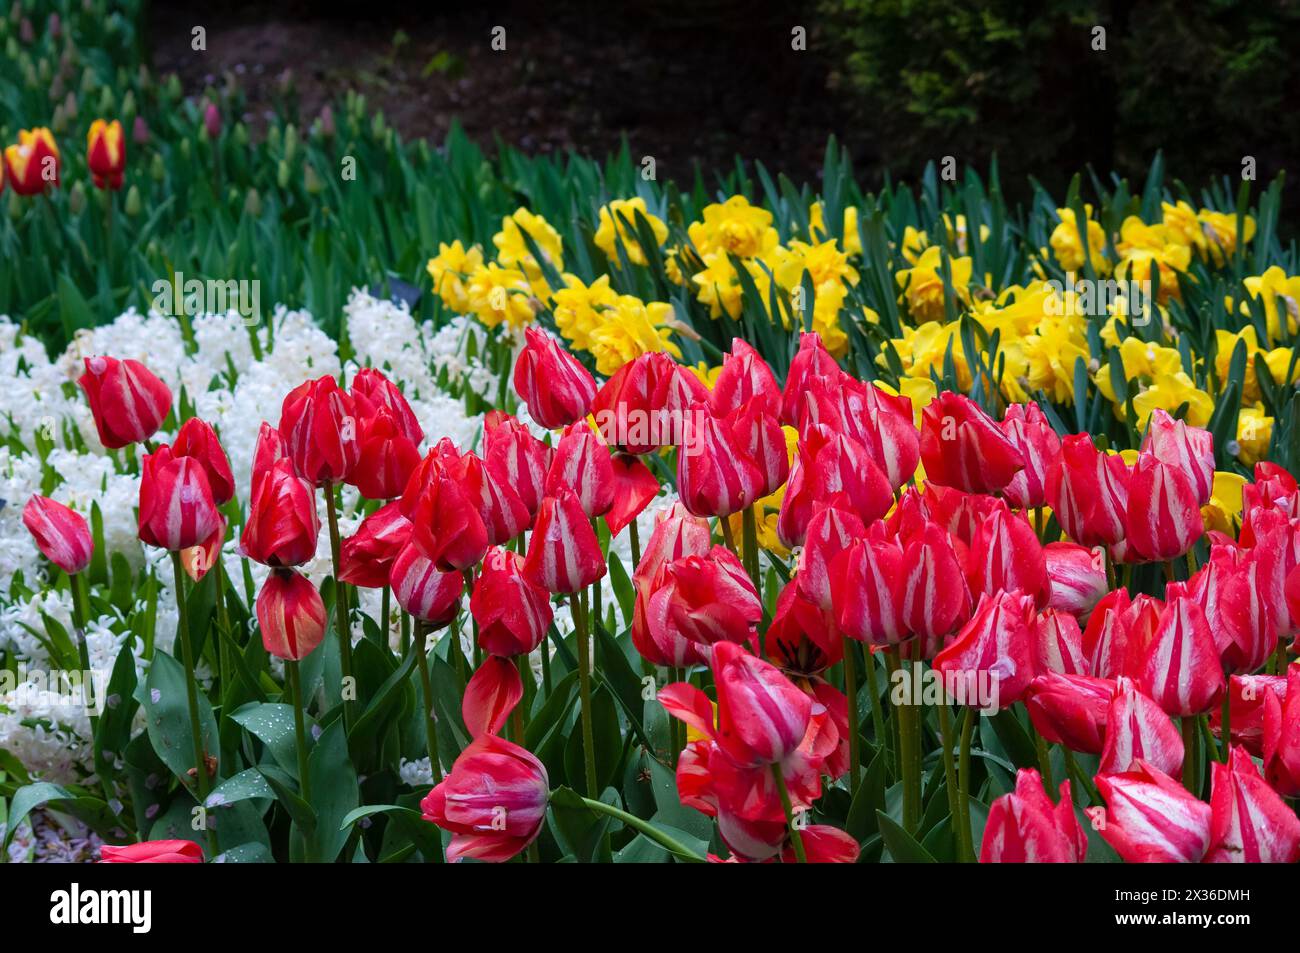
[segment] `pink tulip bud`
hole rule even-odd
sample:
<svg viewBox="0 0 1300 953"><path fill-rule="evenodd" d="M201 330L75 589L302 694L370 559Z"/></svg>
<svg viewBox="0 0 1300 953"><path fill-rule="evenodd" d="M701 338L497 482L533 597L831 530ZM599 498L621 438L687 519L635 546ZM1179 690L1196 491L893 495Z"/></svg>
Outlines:
<svg viewBox="0 0 1300 953"><path fill-rule="evenodd" d="M526 427L515 418L500 411L490 411L484 418L484 460L495 481L512 486L528 509L530 516L534 516L544 494L544 484L553 453L551 448L531 434Z"/></svg>
<svg viewBox="0 0 1300 953"><path fill-rule="evenodd" d="M1131 863L1199 863L1210 846L1211 807L1193 796L1179 783L1148 763L1139 759L1128 772L1097 776L1096 785L1106 804L1105 823L1098 832L1124 860Z"/></svg>
<svg viewBox="0 0 1300 953"><path fill-rule="evenodd" d="M557 340L539 329L530 327L525 330L526 344L518 359L514 370L513 381L516 392L527 406L530 416L542 426L552 430L562 428L581 420L589 414L596 391L594 378Z"/></svg>
<svg viewBox="0 0 1300 953"><path fill-rule="evenodd" d="M33 495L23 509L22 520L42 554L70 575L83 571L90 563L93 553L93 541L86 519L66 506L44 496Z"/></svg>
<svg viewBox="0 0 1300 953"><path fill-rule="evenodd" d="M1202 506L1209 502L1212 494L1215 466L1212 434L1204 429L1190 426L1181 420L1175 420L1163 409L1157 408L1152 413L1141 450L1162 463L1175 468L1187 477L1192 486L1197 507Z"/></svg>
<svg viewBox="0 0 1300 953"><path fill-rule="evenodd" d="M1137 556L1147 560L1164 561L1183 556L1203 534L1204 528L1195 487L1187 474L1178 468L1161 462L1151 453L1141 453L1131 475L1128 495L1126 540Z"/></svg>
<svg viewBox="0 0 1300 953"><path fill-rule="evenodd" d="M1168 715L1149 697L1138 689L1132 679L1122 676L1116 680L1114 693L1106 713L1106 736L1100 762L1100 774L1116 774L1130 771L1139 759L1174 778L1180 777L1185 753L1181 734Z"/></svg>
<svg viewBox="0 0 1300 953"><path fill-rule="evenodd" d="M1055 806L1044 791L1042 778L1035 769L1022 769L1017 774L1015 792L998 797L990 807L980 853L980 863L1079 863L1085 860L1088 839L1076 820L1069 780L1061 784L1059 801Z"/></svg>
<svg viewBox="0 0 1300 953"><path fill-rule="evenodd" d="M504 549L494 548L486 554L482 570L476 578L470 602L471 613L478 626L478 642L491 655L506 656L525 655L535 650L544 641L553 616L549 592L524 574L524 557Z"/></svg>
<svg viewBox="0 0 1300 953"><path fill-rule="evenodd" d="M465 583L459 572L441 572L413 541L399 549L390 569L390 583L395 599L406 612L436 629L448 625L459 612L461 595Z"/></svg>
<svg viewBox="0 0 1300 953"><path fill-rule="evenodd" d="M1004 489L1004 497L1015 508L1034 508L1043 506L1047 500L1047 475L1050 465L1060 455L1060 440L1038 404L1011 404L1005 412L1001 427L1011 442L1024 455L1025 468L1016 473Z"/></svg>
<svg viewBox="0 0 1300 953"><path fill-rule="evenodd" d="M356 533L342 541L339 578L341 582L365 588L381 588L389 584L391 568L398 554L410 539L413 524L401 514L399 501L392 501L364 519Z"/></svg>
<svg viewBox="0 0 1300 953"><path fill-rule="evenodd" d="M976 531L967 555L967 576L972 593L994 594L1000 591L1019 590L1042 604L1048 598L1048 577L1043 548L1034 529L1023 516L1015 515L1000 500Z"/></svg>
<svg viewBox="0 0 1300 953"><path fill-rule="evenodd" d="M758 410L773 417L779 417L782 397L780 388L771 369L756 349L740 338L733 338L731 352L724 357L722 366L709 395L709 406L714 416L721 418L742 407L756 401Z"/></svg>
<svg viewBox="0 0 1300 953"><path fill-rule="evenodd" d="M1002 490L1025 465L1024 455L995 422L974 401L963 395L946 391L938 395L923 411L920 441L920 455L928 480L932 483L977 493L990 493Z"/></svg>
<svg viewBox="0 0 1300 953"><path fill-rule="evenodd" d="M267 577L257 598L256 611L264 646L267 652L280 658L298 661L310 654L323 640L326 615L324 604L316 588L304 577L291 569L276 569Z"/></svg>
<svg viewBox="0 0 1300 953"><path fill-rule="evenodd" d="M597 581L605 574L606 567L595 532L576 494L568 487L561 487L557 496L548 496L541 504L530 539L524 569L531 579L553 593L574 593Z"/></svg>
<svg viewBox="0 0 1300 953"><path fill-rule="evenodd" d="M1089 666L1083 654L1081 630L1073 615L1049 608L1038 615L1035 625L1035 669L1040 672L1054 672L1065 675L1083 675L1088 673Z"/></svg>
<svg viewBox="0 0 1300 953"><path fill-rule="evenodd" d="M317 486L346 482L360 458L360 424L354 402L333 377L327 375L297 386L285 397L278 429L283 438L299 475Z"/></svg>
<svg viewBox="0 0 1300 953"><path fill-rule="evenodd" d="M1300 860L1300 819L1260 775L1248 752L1240 748L1232 748L1227 763L1215 762L1212 766L1210 848L1204 860L1211 863L1269 863L1292 864Z"/></svg>
<svg viewBox="0 0 1300 953"><path fill-rule="evenodd" d="M687 439L678 452L678 490L684 506L697 516L727 516L751 505L761 497L765 488L764 474L725 424L712 416L704 404L693 406L688 417L690 424Z"/></svg>
<svg viewBox="0 0 1300 953"><path fill-rule="evenodd" d="M1086 625L1096 604L1109 591L1103 553L1071 542L1052 542L1043 547L1044 557L1048 580L1048 607L1075 616L1081 625Z"/></svg>

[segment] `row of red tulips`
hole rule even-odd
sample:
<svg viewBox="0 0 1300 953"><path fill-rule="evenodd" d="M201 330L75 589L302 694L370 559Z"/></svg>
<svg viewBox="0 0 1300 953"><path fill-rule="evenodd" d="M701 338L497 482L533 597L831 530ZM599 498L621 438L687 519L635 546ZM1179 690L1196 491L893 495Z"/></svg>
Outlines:
<svg viewBox="0 0 1300 953"><path fill-rule="evenodd" d="M1240 534L1206 533L1200 507L1210 502L1215 466L1211 435L1157 411L1135 462L1097 448L1088 433L1059 437L1036 405L1011 406L999 423L962 394L940 393L915 426L911 401L846 375L813 334L805 335L781 385L757 352L738 339L712 388L662 353L645 354L599 385L554 338L530 328L513 380L534 421L557 434L548 441L501 411L487 415L480 455L442 440L421 457L422 429L400 391L377 370L361 370L346 391L330 376L301 384L286 396L278 428L262 423L240 544L243 556L273 568L256 601L264 647L286 661L304 754L296 664L320 645L329 623L321 593L293 568L312 556L320 530L315 491L323 488L338 581L352 586L387 587L415 623L415 650L423 660L429 635L457 618L465 592L484 659L468 681L462 711L473 740L443 777L432 714L424 719L435 786L423 803L425 817L453 834L445 856L506 860L525 850L541 830L550 791L544 765L521 745L524 663L552 627L552 596L569 601L577 634L587 806L598 811L592 732L589 589L607 572L595 520L633 534L635 606L631 639L645 660L675 678L657 697L694 735L672 734L680 800L714 818L733 860L856 860L860 846L847 832L802 822L831 779L856 791L862 775L860 706L866 694L875 744L893 747L903 779L903 829L916 831L921 807L920 698L894 696L895 716L885 723L876 665L881 658L898 684L930 667L967 710L959 727L940 703L942 760L958 854L971 858L969 738L972 709L1027 705L1048 778L1027 770L989 812L981 860L1081 860L1086 849L1068 779L1054 804L1048 744L1057 744L1092 804L1099 833L1126 860L1295 860L1300 857L1300 821L1282 798L1300 795L1300 697L1284 644L1300 627L1300 491L1285 470L1262 463L1244 495ZM212 567L228 527L218 508L236 493L224 452L210 426L190 418L170 446L150 447L141 467L139 538L173 553L177 588ZM81 381L106 448L149 442L173 407L169 389L137 362L91 357ZM84 519L39 496L24 515L44 554L74 576L91 557ZM799 556L767 619L753 504L784 487L776 531ZM679 504L663 512L642 554L634 520L661 490L650 458L675 443ZM339 539L333 487L346 482L382 504L350 539ZM1221 744L1207 805L1191 758L1215 711ZM1134 565L1162 562L1169 582L1162 598L1129 589ZM209 783L193 701L193 663L182 611L180 640L190 678L198 795ZM350 676L351 625L336 625L343 678ZM1101 756L1095 779L1078 770L1072 751ZM645 833L681 857L691 852L640 821ZM350 619L346 586L336 587L336 618ZM639 423L681 420L679 436ZM729 527L732 514L744 515L740 546ZM782 425L798 429L792 462ZM827 676L841 665L843 692Z"/></svg>

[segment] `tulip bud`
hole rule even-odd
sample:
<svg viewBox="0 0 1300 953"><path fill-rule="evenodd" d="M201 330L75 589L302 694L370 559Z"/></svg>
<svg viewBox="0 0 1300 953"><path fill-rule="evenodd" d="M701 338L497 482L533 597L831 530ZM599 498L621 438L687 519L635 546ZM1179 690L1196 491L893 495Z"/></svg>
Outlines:
<svg viewBox="0 0 1300 953"><path fill-rule="evenodd" d="M739 559L723 546L716 546L706 555L691 555L675 560L664 567L662 585L653 592L647 607L647 621L651 628L651 638L659 645L670 644L676 636L704 645L710 645L720 641L750 643L763 613L758 593ZM658 625L673 629L672 633L655 632Z"/></svg>
<svg viewBox="0 0 1300 953"><path fill-rule="evenodd" d="M47 188L58 185L61 166L61 155L49 128L36 127L31 130L20 130L18 143L5 147L3 155L7 182L15 194L23 196L32 196L44 193Z"/></svg>
<svg viewBox="0 0 1300 953"><path fill-rule="evenodd" d="M1046 545L1043 550L1048 582L1048 607L1075 616L1081 625L1086 624L1096 604L1108 592L1108 583L1102 554L1090 548L1069 542L1053 542Z"/></svg>
<svg viewBox="0 0 1300 953"><path fill-rule="evenodd" d="M609 445L629 454L641 455L682 440L689 408L709 401L709 392L695 375L673 361L667 353L655 351L644 354L624 365L599 389L591 406L597 424Z"/></svg>
<svg viewBox="0 0 1300 953"><path fill-rule="evenodd" d="M733 338L731 352L724 357L722 367L709 395L709 407L715 417L721 418L754 401L763 413L775 417L780 413L782 394L771 369L756 349L740 338Z"/></svg>
<svg viewBox="0 0 1300 953"><path fill-rule="evenodd" d="M530 516L534 516L544 495L544 485L553 452L551 448L536 438L516 419L500 411L490 411L484 418L484 456L486 465L497 481L513 487L528 509Z"/></svg>
<svg viewBox="0 0 1300 953"><path fill-rule="evenodd" d="M393 413L386 407L378 407L371 415L362 418L360 437L358 441L358 460L347 482L354 484L363 497L374 500L388 500L399 496L419 463L421 456L415 444L403 431Z"/></svg>
<svg viewBox="0 0 1300 953"><path fill-rule="evenodd" d="M221 131L222 121L221 115L215 103L209 101L205 106L203 118L203 127L207 137L211 140L216 140L219 136Z"/></svg>
<svg viewBox="0 0 1300 953"><path fill-rule="evenodd" d="M145 544L176 552L205 543L219 527L221 519L202 465L191 457L174 457L168 446L163 446L156 453L144 455L140 488L138 523L139 537Z"/></svg>
<svg viewBox="0 0 1300 953"><path fill-rule="evenodd" d="M498 480L475 453L465 453L453 472L471 505L476 506L485 528L489 545L504 544L518 536L529 526L532 516L524 502L509 483Z"/></svg>
<svg viewBox="0 0 1300 953"><path fill-rule="evenodd" d="M137 115L134 119L132 133L132 138L135 144L139 146L144 146L149 144L150 140L150 132L146 121L143 116Z"/></svg>
<svg viewBox="0 0 1300 953"><path fill-rule="evenodd" d="M44 496L33 495L23 509L22 520L42 554L70 575L81 572L89 565L93 552L93 540L85 518L64 505Z"/></svg>
<svg viewBox="0 0 1300 953"><path fill-rule="evenodd" d="M1025 465L1024 455L993 420L970 398L951 392L942 392L923 410L920 441L920 455L929 482L975 493L1000 492Z"/></svg>
<svg viewBox="0 0 1300 953"><path fill-rule="evenodd" d="M300 475L316 486L345 482L360 458L358 423L354 402L333 377L327 375L297 386L285 397L278 429L287 444L291 458Z"/></svg>
<svg viewBox="0 0 1300 953"><path fill-rule="evenodd" d="M266 651L279 658L300 661L311 653L323 640L326 617L324 604L315 586L297 572L289 569L275 569L267 578L257 598L256 613Z"/></svg>
<svg viewBox="0 0 1300 953"><path fill-rule="evenodd" d="M423 555L418 546L411 542L399 550L391 566L389 579L394 596L405 612L437 629L447 625L458 615L464 582L459 572L443 572L438 570L432 560Z"/></svg>
<svg viewBox="0 0 1300 953"><path fill-rule="evenodd" d="M758 488L759 497L767 496L777 491L787 480L790 469L790 457L785 432L775 417L760 410L758 403L751 403L732 413L723 423L729 430L737 451L754 462L761 478Z"/></svg>
<svg viewBox="0 0 1300 953"><path fill-rule="evenodd" d="M442 572L462 571L472 566L482 558L489 545L488 532L475 500L471 500L463 486L445 466L439 466L420 496L414 514L410 517L414 526L411 543Z"/></svg>
<svg viewBox="0 0 1300 953"><path fill-rule="evenodd" d="M546 476L544 491L547 496L555 496L564 486L572 489L590 519L602 515L613 505L615 491L613 469L609 449L602 436L583 421L578 421L565 429L556 449Z"/></svg>
<svg viewBox="0 0 1300 953"><path fill-rule="evenodd" d="M833 604L837 625L844 635L872 645L898 645L910 635L903 622L903 550L894 539L853 539L844 551L832 559L830 571Z"/></svg>
<svg viewBox="0 0 1300 953"><path fill-rule="evenodd" d="M710 414L702 404L691 408L689 433L678 454L678 489L684 506L695 515L724 517L747 508L763 495L764 475L748 454L737 442L728 428Z"/></svg>
<svg viewBox="0 0 1300 953"><path fill-rule="evenodd" d="M1141 453L1132 472L1128 492L1126 540L1137 555L1147 560L1166 561L1184 555L1203 534L1204 526L1195 489L1187 474L1173 466L1160 462L1153 454Z"/></svg>
<svg viewBox="0 0 1300 953"><path fill-rule="evenodd" d="M240 548L249 559L274 567L299 565L315 557L320 530L313 487L294 472L291 460L281 459L271 464L260 476L255 473L247 520L241 533Z"/></svg>
<svg viewBox="0 0 1300 953"><path fill-rule="evenodd" d="M1004 489L1004 497L1014 508L1040 508L1047 502L1047 473L1051 464L1060 455L1060 439L1037 404L1010 404L1005 413L1001 427L1011 442L1021 453L1025 461L1024 469L1016 473Z"/></svg>
<svg viewBox="0 0 1300 953"><path fill-rule="evenodd" d="M1061 782L1059 802L1055 806L1044 791L1042 778L1035 769L1021 769L1017 774L1015 792L998 797L990 806L980 853L980 863L1082 863L1086 857L1087 839L1075 816L1070 781Z"/></svg>
<svg viewBox="0 0 1300 953"><path fill-rule="evenodd" d="M1192 487L1197 507L1207 504L1212 495L1215 466L1212 434L1204 429L1189 426L1183 420L1174 420L1164 409L1158 408L1152 412L1148 429L1141 448L1143 453L1152 455L1159 462L1172 467L1187 477Z"/></svg>
<svg viewBox="0 0 1300 953"><path fill-rule="evenodd" d="M365 518L355 534L343 540L341 545L339 581L364 588L379 588L388 585L392 565L401 549L409 542L412 529L410 521L401 513L399 501L392 501Z"/></svg>
<svg viewBox="0 0 1300 953"><path fill-rule="evenodd" d="M980 676L986 673L991 686L991 697L981 698L982 707L1006 708L1021 698L1033 677L1034 614L1032 598L1017 592L1004 592L993 596L982 595L971 619L933 659L933 668L944 675L946 684L967 683L967 698L980 697Z"/></svg>
<svg viewBox="0 0 1300 953"><path fill-rule="evenodd" d="M475 581L470 601L470 611L478 626L478 640L484 651L497 656L525 655L537 649L545 638L553 617L549 593L526 576L523 556L500 548L494 548L487 553L482 569Z"/></svg>
<svg viewBox="0 0 1300 953"><path fill-rule="evenodd" d="M234 497L235 490L233 477L226 454L215 432L209 424L197 418L189 418L181 427L172 446L173 455L193 458L202 466L217 505L223 505Z"/></svg>
<svg viewBox="0 0 1300 953"><path fill-rule="evenodd" d="M361 368L354 377L350 391L358 416L365 418L372 417L381 409L387 409L392 415L399 430L412 444L418 445L425 437L414 412L400 389L381 372L373 368Z"/></svg>
<svg viewBox="0 0 1300 953"><path fill-rule="evenodd" d="M1190 598L1175 597L1164 607L1150 644L1146 647L1145 660L1138 678L1139 685L1170 715L1191 716L1205 713L1218 703L1225 688L1224 677L1212 634L1202 608Z"/></svg>
<svg viewBox="0 0 1300 953"><path fill-rule="evenodd" d="M445 780L431 790L420 804L425 819L453 833L446 855L448 861L455 862L465 857L491 862L506 862L528 847L537 836L545 819L549 793L549 779L541 762L527 750L489 733L477 738L461 752Z"/></svg>
<svg viewBox="0 0 1300 953"><path fill-rule="evenodd" d="M605 562L595 533L576 494L568 487L561 487L557 496L549 496L542 501L529 542L524 569L530 578L553 593L574 593L597 581L605 574Z"/></svg>
<svg viewBox="0 0 1300 953"><path fill-rule="evenodd" d="M1107 804L1105 825L1098 832L1124 860L1133 863L1199 863L1210 846L1211 807L1188 793L1183 786L1155 767L1139 759L1129 772L1111 775L1099 775L1096 780L1098 789Z"/></svg>
<svg viewBox="0 0 1300 953"><path fill-rule="evenodd" d="M959 562L948 534L932 523L928 523L905 546L903 555L901 595L901 617L907 631L922 638L927 646L957 629L970 616L971 600ZM1020 673L1026 682L1031 675L1025 671ZM1026 648L1033 644L1031 639L1025 643Z"/></svg>
<svg viewBox="0 0 1300 953"><path fill-rule="evenodd" d="M862 538L867 534L861 520L851 512L829 504L817 513L810 521L804 546L800 554L798 568L795 579L801 595L824 610L831 610L834 605L831 564L856 539Z"/></svg>
<svg viewBox="0 0 1300 953"><path fill-rule="evenodd" d="M804 405L804 394L813 383L819 379L834 382L846 376L832 355L826 349L819 334L815 332L802 332L800 336L799 351L791 361L782 398L780 421L783 425L799 426Z"/></svg>
<svg viewBox="0 0 1300 953"><path fill-rule="evenodd" d="M87 164L92 174L92 181L96 188L117 190L122 187L126 156L126 147L121 123L118 119L108 123L98 118L92 124L87 136Z"/></svg>
<svg viewBox="0 0 1300 953"><path fill-rule="evenodd" d="M1047 498L1061 527L1075 542L1086 546L1111 545L1124 539L1129 489L1129 472L1121 457L1097 452L1088 433L1067 436L1061 443L1061 454L1048 471Z"/></svg>
<svg viewBox="0 0 1300 953"><path fill-rule="evenodd" d="M559 429L587 417L596 393L595 379L557 340L544 332L532 327L525 329L526 344L515 365L513 380L515 391L527 406L531 417L546 429Z"/></svg>
<svg viewBox="0 0 1300 953"><path fill-rule="evenodd" d="M1261 776L1249 754L1243 748L1232 748L1226 764L1215 762L1212 766L1210 846L1205 862L1260 863L1294 864L1300 859L1300 819Z"/></svg>
<svg viewBox="0 0 1300 953"><path fill-rule="evenodd" d="M1132 679L1122 676L1116 680L1114 693L1105 716L1106 736L1100 759L1100 774L1124 773L1132 769L1139 759L1173 777L1180 778L1185 753L1181 734L1168 715L1149 697L1138 689Z"/></svg>
<svg viewBox="0 0 1300 953"><path fill-rule="evenodd" d="M802 545L813 513L839 494L844 494L842 506L855 512L865 525L885 515L894 503L888 480L870 458L862 444L821 425L811 425L801 439L783 499L778 520L778 535L786 546Z"/></svg>
<svg viewBox="0 0 1300 953"><path fill-rule="evenodd" d="M100 863L106 864L141 863L202 863L204 858L202 847L193 841L178 839L144 841L124 846L103 845L100 850Z"/></svg>
<svg viewBox="0 0 1300 953"><path fill-rule="evenodd" d="M967 576L972 593L982 592L992 595L1000 591L1019 590L1042 604L1047 601L1048 591L1047 567L1042 546L1035 531L1022 516L1014 515L1000 500L974 534L967 557Z"/></svg>
<svg viewBox="0 0 1300 953"><path fill-rule="evenodd" d="M98 356L84 359L86 371L77 381L88 400L101 443L108 449L119 449L133 443L145 441L156 433L171 409L172 396L168 387L139 362L129 359L119 361L109 357Z"/></svg>
<svg viewBox="0 0 1300 953"><path fill-rule="evenodd" d="M1035 628L1035 670L1041 673L1054 672L1065 675L1088 675L1089 666L1083 654L1081 629L1074 616L1048 607L1037 617Z"/></svg>
<svg viewBox="0 0 1300 953"><path fill-rule="evenodd" d="M1035 729L1048 742L1061 744L1073 751L1095 754L1101 753L1114 686L1113 681L1082 675L1064 675L1050 672L1033 678L1025 692L1025 704Z"/></svg>
<svg viewBox="0 0 1300 953"><path fill-rule="evenodd" d="M717 743L739 766L780 763L800 746L808 730L813 712L813 702L772 665L750 654L734 642L717 642L713 648L712 664L717 694Z"/></svg>
<svg viewBox="0 0 1300 953"><path fill-rule="evenodd" d="M137 217L142 210L142 202L138 186L132 185L128 192L123 208L124 212L128 217L133 218Z"/></svg>

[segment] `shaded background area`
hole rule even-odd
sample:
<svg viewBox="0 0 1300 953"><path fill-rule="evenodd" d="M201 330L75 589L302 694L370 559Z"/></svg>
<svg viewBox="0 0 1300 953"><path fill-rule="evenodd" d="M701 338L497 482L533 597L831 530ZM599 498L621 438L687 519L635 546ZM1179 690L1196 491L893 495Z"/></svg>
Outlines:
<svg viewBox="0 0 1300 953"><path fill-rule="evenodd" d="M1084 166L1141 176L1157 149L1164 149L1172 175L1187 180L1239 175L1243 155L1256 157L1261 181L1294 163L1300 152L1300 125L1288 120L1300 106L1300 62L1285 46L1300 25L1300 4L1292 0L1066 0L954 3L947 0L799 0L781 5L722 0L635 0L607 3L494 3L490 10L451 4L305 2L236 4L216 10L153 4L146 38L158 70L175 70L194 94L231 71L250 95L252 125L287 69L306 117L351 86L364 94L405 137L426 136L439 143L454 116L484 146L499 140L539 154L572 147L597 156L616 150L626 135L634 155L655 155L662 178L689 179L692 162L712 170L730 165L738 154L801 178L816 179L829 133L848 145L860 175L874 185L884 173L915 181L925 163L950 154L983 170L996 152L1011 196L1029 174L1056 190ZM207 29L207 53L190 50L191 28L198 23ZM495 24L506 27L507 51L492 51L489 32ZM807 51L791 50L792 27L807 29ZM1105 28L1105 50L1096 50L1096 26Z"/></svg>

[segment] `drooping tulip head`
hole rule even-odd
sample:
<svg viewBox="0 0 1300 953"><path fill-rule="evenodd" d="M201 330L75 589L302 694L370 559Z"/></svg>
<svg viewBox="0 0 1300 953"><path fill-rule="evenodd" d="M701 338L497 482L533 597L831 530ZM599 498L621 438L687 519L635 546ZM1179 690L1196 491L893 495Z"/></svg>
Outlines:
<svg viewBox="0 0 1300 953"><path fill-rule="evenodd" d="M268 653L283 659L299 661L311 653L323 640L326 615L324 604L315 586L303 576L291 569L275 569L266 579L256 601L256 611L264 646Z"/></svg>
<svg viewBox="0 0 1300 953"><path fill-rule="evenodd" d="M84 517L62 504L42 495L33 495L23 509L22 520L42 554L70 575L81 572L89 565L93 552L93 541L90 530Z"/></svg>
<svg viewBox="0 0 1300 953"><path fill-rule="evenodd" d="M101 443L110 450L147 440L157 432L171 409L172 396L168 387L139 362L131 359L119 360L103 356L85 358L85 371L77 382L87 397Z"/></svg>

